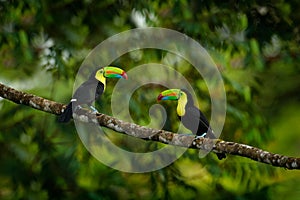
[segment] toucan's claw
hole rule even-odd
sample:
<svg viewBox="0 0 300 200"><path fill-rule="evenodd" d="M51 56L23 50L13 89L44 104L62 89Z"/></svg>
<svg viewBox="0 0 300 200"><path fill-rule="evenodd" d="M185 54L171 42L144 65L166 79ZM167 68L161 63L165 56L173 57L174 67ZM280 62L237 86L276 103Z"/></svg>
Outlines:
<svg viewBox="0 0 300 200"><path fill-rule="evenodd" d="M89 107L91 108L93 112L92 111L93 114L100 113L98 111L95 107L91 106Z"/></svg>
<svg viewBox="0 0 300 200"><path fill-rule="evenodd" d="M207 133L204 133L201 135L196 136L196 139L201 138L205 138Z"/></svg>
<svg viewBox="0 0 300 200"><path fill-rule="evenodd" d="M76 107L75 105L74 112L75 112L79 110L80 109L82 109L82 106L81 105L77 105Z"/></svg>

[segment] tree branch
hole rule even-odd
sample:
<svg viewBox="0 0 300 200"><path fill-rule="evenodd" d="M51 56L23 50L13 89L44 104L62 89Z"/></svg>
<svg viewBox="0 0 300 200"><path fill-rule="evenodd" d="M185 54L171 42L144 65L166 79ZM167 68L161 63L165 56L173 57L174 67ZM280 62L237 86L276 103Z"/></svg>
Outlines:
<svg viewBox="0 0 300 200"><path fill-rule="evenodd" d="M177 134L163 130L158 130L123 121L118 119L101 113L93 114L89 111L81 109L74 114L75 118L85 122L94 123L101 125L121 133L146 140L150 140L172 145L190 148L210 151L212 149L213 152L230 154L249 158L256 161L272 165L277 167L281 167L289 169L300 169L300 158L290 157L265 151L258 148L243 144L232 142L223 141L218 139L214 140L206 138L196 138L190 135ZM53 114L59 115L65 107L65 105L30 94L19 91L0 83L0 96L16 103L26 105L39 110Z"/></svg>

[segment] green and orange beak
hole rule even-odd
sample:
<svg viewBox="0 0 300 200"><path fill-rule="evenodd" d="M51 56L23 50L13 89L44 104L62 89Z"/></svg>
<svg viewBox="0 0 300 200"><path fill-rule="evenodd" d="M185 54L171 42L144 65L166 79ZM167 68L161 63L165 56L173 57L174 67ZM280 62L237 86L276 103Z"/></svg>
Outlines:
<svg viewBox="0 0 300 200"><path fill-rule="evenodd" d="M181 90L179 89L168 89L170 90L166 90L162 92L161 92L157 98L158 101L163 100L178 100L180 98Z"/></svg>
<svg viewBox="0 0 300 200"><path fill-rule="evenodd" d="M121 78L128 79L128 77L125 71L117 67L108 66L103 68L103 76L107 78Z"/></svg>

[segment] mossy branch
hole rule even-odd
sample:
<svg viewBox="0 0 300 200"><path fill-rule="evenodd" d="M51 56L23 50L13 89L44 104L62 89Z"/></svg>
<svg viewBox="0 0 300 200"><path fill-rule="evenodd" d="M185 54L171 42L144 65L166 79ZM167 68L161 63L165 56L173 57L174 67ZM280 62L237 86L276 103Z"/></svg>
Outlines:
<svg viewBox="0 0 300 200"><path fill-rule="evenodd" d="M206 138L196 138L190 135L182 135L163 130L158 130L123 121L113 117L104 114L98 113L96 115L86 110L82 109L75 113L74 112L74 117L79 120L88 122L89 123L96 123L121 133L147 140L155 141L171 145L180 146L195 149L207 150L207 151L211 150L217 153L223 153L245 157L249 158L256 161L272 165L272 166L281 167L288 169L300 169L300 158L291 157L273 153L254 147L248 145L220 140L214 140ZM26 105L39 110L53 114L60 115L65 107L65 105L40 97L17 90L0 83L0 96L16 103Z"/></svg>

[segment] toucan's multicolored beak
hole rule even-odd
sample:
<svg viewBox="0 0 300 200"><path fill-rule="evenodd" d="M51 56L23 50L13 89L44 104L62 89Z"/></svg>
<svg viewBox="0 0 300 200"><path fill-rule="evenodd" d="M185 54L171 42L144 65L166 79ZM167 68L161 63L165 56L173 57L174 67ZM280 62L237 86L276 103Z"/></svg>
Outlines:
<svg viewBox="0 0 300 200"><path fill-rule="evenodd" d="M107 78L121 78L128 79L128 77L125 71L119 68L115 67L107 66L108 67L104 67L103 70L104 70L103 72L103 76Z"/></svg>
<svg viewBox="0 0 300 200"><path fill-rule="evenodd" d="M180 98L180 94L181 90L179 89L168 89L170 90L166 90L162 92L161 92L157 98L158 101L163 100L178 100Z"/></svg>

